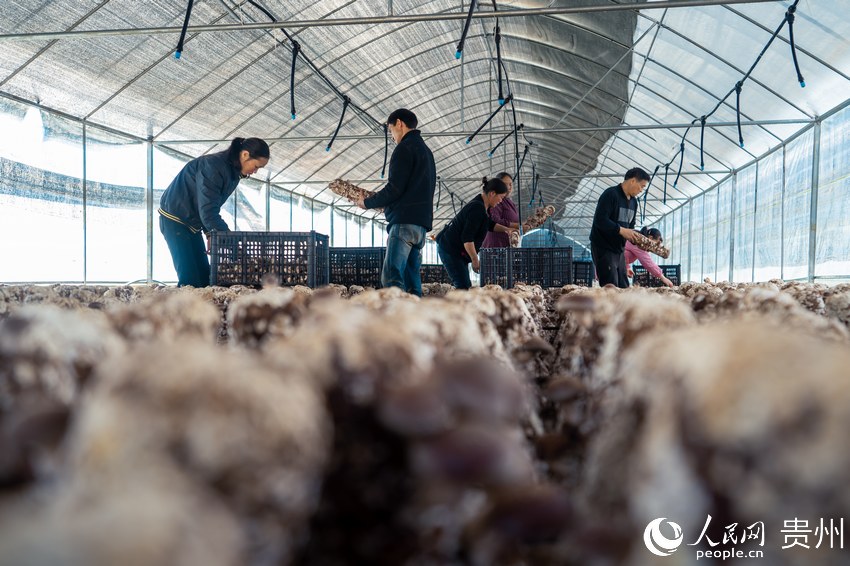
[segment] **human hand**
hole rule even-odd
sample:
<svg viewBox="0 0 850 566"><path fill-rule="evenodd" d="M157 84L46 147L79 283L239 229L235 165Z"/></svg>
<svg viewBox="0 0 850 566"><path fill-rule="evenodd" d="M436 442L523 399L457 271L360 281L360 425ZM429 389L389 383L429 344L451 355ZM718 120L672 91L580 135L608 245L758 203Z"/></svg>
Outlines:
<svg viewBox="0 0 850 566"><path fill-rule="evenodd" d="M632 277L634 277L634 273L631 267L627 267L627 276L631 278Z"/></svg>
<svg viewBox="0 0 850 566"><path fill-rule="evenodd" d="M639 232L631 229L620 227L619 232L620 235L627 240L633 243L637 240Z"/></svg>
<svg viewBox="0 0 850 566"><path fill-rule="evenodd" d="M671 288L675 286L674 285L671 280L663 276L661 277L662 281L666 286Z"/></svg>
<svg viewBox="0 0 850 566"><path fill-rule="evenodd" d="M479 261L476 257L472 262L472 267L474 272L476 273L480 273L480 263Z"/></svg>
<svg viewBox="0 0 850 566"><path fill-rule="evenodd" d="M211 255L211 236L209 233L205 233L206 243L206 251L207 255Z"/></svg>
<svg viewBox="0 0 850 566"><path fill-rule="evenodd" d="M365 203L365 199L361 197L356 200L355 203L358 207L362 209L366 209Z"/></svg>

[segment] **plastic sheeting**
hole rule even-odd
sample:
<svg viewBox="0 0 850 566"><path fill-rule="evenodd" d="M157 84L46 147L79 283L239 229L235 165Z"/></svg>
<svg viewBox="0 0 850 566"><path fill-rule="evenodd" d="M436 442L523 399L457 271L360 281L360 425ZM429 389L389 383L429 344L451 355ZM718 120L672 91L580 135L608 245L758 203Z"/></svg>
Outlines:
<svg viewBox="0 0 850 566"><path fill-rule="evenodd" d="M850 272L850 254L847 249L850 238L850 202L847 197L850 193L850 109L846 109L823 123L821 131L821 141L819 183L817 201L816 276L847 276Z"/></svg>
<svg viewBox="0 0 850 566"><path fill-rule="evenodd" d="M783 216L782 220L783 236L783 267L782 275L783 279L797 279L807 277L809 269L810 223L812 176L813 142L814 132L810 130L786 146L785 153L785 179Z"/></svg>
<svg viewBox="0 0 850 566"><path fill-rule="evenodd" d="M492 20L474 20L460 62L453 57L462 21L322 27L293 31L306 54L337 88L368 114L349 109L339 134L331 152L324 151L341 113L341 98L301 60L296 71L296 121L289 116L290 46L281 31L245 30L188 34L182 59L173 59L176 34L0 41L0 96L39 104L77 118L77 123L41 111L47 130L78 138L84 118L91 133L104 126L136 137L119 143L130 146L150 137L155 143L154 187L160 192L186 158L222 149L236 134L275 138L270 166L257 177L271 182L270 213L266 218L263 183L247 184L225 210L239 227L282 229L330 228L332 195L324 186L335 177L362 179L366 188L379 188L384 146L379 124L397 106L416 110L424 133L470 132L497 108ZM792 2L501 19L502 55L515 105L504 109L468 146L463 135L427 137L444 179L472 179L514 168L514 152L531 147L515 195L525 213L532 162L541 177L539 198L558 207L559 228L578 242L586 243L596 200L603 189L620 181L625 170L636 165L652 171L676 154L683 130L669 125L689 122L712 109L748 69ZM806 89L796 83L786 27L766 52L742 91L742 119L760 123L743 127L745 147L740 149L734 125L705 129L704 172L700 171L699 127L692 128L685 141L684 174L673 187L678 159L670 165L667 203L661 201L664 167L651 185L644 223L661 222L678 262L693 277L728 278L731 259L736 281L772 276L808 276L812 153L810 133L785 148L785 166L750 174L739 169L781 148L784 141L846 101L850 76L850 24L844 2L802 0L796 13L795 36ZM185 2L118 0L12 0L0 3L0 33L181 26ZM816 250L818 276L850 274L845 242L847 111L823 122ZM386 1L328 0L324 2L265 0L260 2L282 20L381 16L387 13ZM265 21L264 15L246 3L232 0L196 0L192 25ZM394 0L393 14L457 13L469 4L455 0ZM374 213L344 208L346 242L384 239L380 226L368 227L350 215L372 218ZM487 154L501 136L491 130L509 130L520 122L531 130L515 148L511 138L490 158ZM575 5L566 0L500 0L500 10ZM459 199L469 200L479 188L474 179L446 183ZM708 123L735 121L734 95L720 106ZM170 259L155 237L154 274L171 272ZM553 132L545 129L653 125L653 129ZM715 218L709 196L695 208L686 201L720 184ZM437 228L453 215L451 199L445 194L436 212ZM41 160L52 172L68 174L69 166L55 154ZM129 194L143 185L141 179L123 183ZM143 159L134 156L128 169L144 170ZM107 257L109 250L91 248L92 258ZM88 176L97 175L105 168L92 164ZM793 124L763 123L772 120L795 120ZM95 232L106 222L93 217ZM493 9L484 1L478 11ZM70 271L61 278L80 278Z"/></svg>

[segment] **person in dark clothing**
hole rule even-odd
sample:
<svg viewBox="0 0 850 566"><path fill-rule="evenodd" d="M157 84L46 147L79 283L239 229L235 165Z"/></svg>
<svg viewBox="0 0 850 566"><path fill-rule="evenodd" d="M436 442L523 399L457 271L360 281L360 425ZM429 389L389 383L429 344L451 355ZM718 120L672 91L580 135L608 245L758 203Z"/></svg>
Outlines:
<svg viewBox="0 0 850 566"><path fill-rule="evenodd" d="M482 184L482 192L465 205L437 236L438 254L454 286L459 289L469 289L471 285L468 264L472 264L473 269L477 274L480 270L478 251L489 231L509 234L514 231L511 227L498 224L492 220L488 214L489 209L499 204L507 196L508 188L500 178L489 179L485 177Z"/></svg>
<svg viewBox="0 0 850 566"><path fill-rule="evenodd" d="M220 214L221 207L235 190L241 178L249 176L268 164L270 154L269 145L259 138L235 138L227 150L199 157L187 163L162 195L159 210L161 231L168 245L178 277L178 286L209 287L210 267L208 258L210 233L214 231L229 231L228 227ZM206 247L201 236L202 231L207 237Z"/></svg>
<svg viewBox="0 0 850 566"><path fill-rule="evenodd" d="M595 212L590 235L592 256L600 286L611 284L624 289L629 286L624 252L626 241L634 241L637 236L634 230L637 207L637 198L646 187L650 179L647 172L639 168L633 168L626 172L623 182L605 190L599 198Z"/></svg>
<svg viewBox="0 0 850 566"><path fill-rule="evenodd" d="M388 182L385 187L373 195L356 203L364 209L383 208L388 224L388 234L387 247L380 281L384 287L395 286L418 296L422 295L420 268L421 264L421 250L424 245L427 231L432 228L433 216L433 200L436 184L436 168L432 152L425 143L417 127L418 121L414 113L406 109L398 109L391 113L387 121L388 129L397 145L392 154L389 166Z"/></svg>

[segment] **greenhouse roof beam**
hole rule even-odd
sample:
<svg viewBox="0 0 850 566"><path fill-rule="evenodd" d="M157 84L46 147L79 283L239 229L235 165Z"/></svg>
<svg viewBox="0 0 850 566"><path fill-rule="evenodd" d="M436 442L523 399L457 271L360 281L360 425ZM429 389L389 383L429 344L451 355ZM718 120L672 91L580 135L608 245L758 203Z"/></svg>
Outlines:
<svg viewBox="0 0 850 566"><path fill-rule="evenodd" d="M186 33L276 29L284 28L294 29L303 28L364 25L369 26L401 23L464 20L468 17L466 12L454 12L438 14L418 14L390 16L343 18L250 23L188 26ZM504 9L497 12L473 12L471 17L475 19L488 18L505 18L622 11L639 11L675 8L687 8L736 4L749 4L774 2L778 0L662 0L657 2L631 2L619 4L608 3L595 5L528 9ZM0 34L0 41L17 40L45 40L135 35L176 34L181 33L182 27L165 27L135 28L51 32L17 33Z"/></svg>

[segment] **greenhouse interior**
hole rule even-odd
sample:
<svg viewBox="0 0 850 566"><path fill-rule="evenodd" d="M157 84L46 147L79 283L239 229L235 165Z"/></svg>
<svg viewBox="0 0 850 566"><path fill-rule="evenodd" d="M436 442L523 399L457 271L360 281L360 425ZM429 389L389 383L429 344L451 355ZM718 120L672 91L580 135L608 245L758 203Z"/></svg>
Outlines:
<svg viewBox="0 0 850 566"><path fill-rule="evenodd" d="M0 565L252 565L499 566L700 564L845 565L844 524L850 521L850 201L850 6L849 0L181 0L3 0L0 11Z"/></svg>

